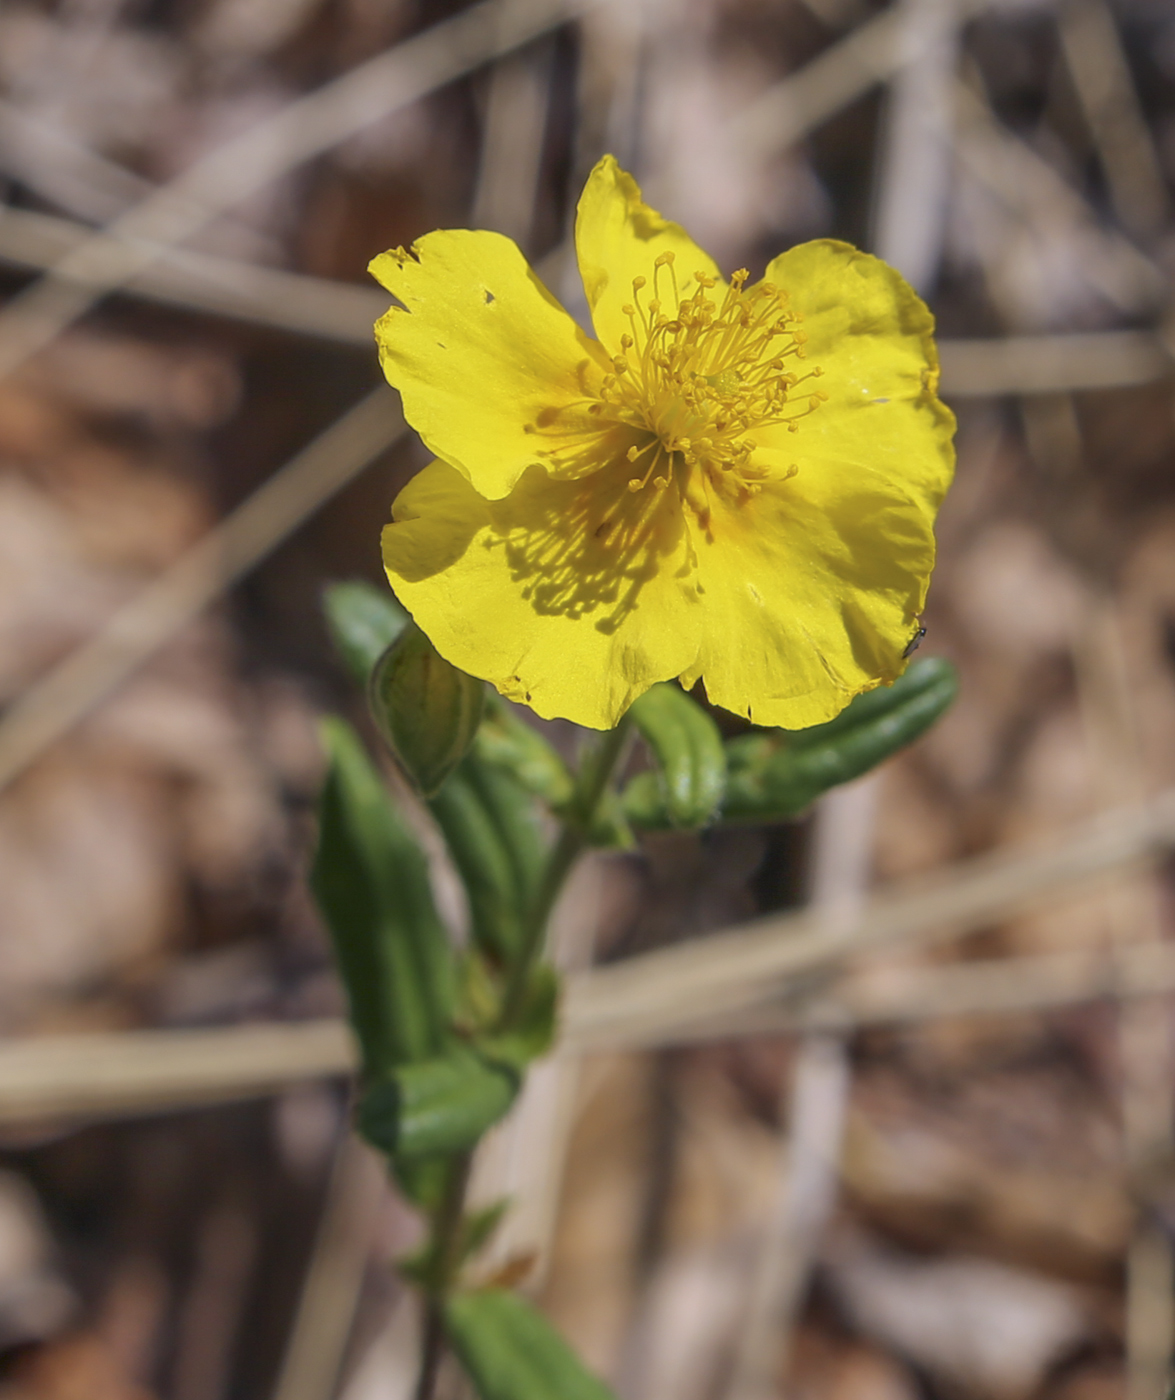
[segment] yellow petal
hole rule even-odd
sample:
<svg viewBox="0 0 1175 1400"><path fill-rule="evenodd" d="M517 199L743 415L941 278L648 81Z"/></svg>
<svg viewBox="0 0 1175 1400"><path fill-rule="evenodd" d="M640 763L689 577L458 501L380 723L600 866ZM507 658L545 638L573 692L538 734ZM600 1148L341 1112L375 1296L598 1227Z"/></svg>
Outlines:
<svg viewBox="0 0 1175 1400"><path fill-rule="evenodd" d="M695 660L700 632L700 610L681 505L675 490L628 492L631 467L624 461L583 481L554 480L540 470L529 471L507 499L487 501L448 465L436 461L403 488L383 537L384 563L394 591L449 662L494 684L508 698L527 703L542 717L564 717L592 728L612 728L630 704L654 682L674 677Z"/></svg>
<svg viewBox="0 0 1175 1400"><path fill-rule="evenodd" d="M755 428L754 438L801 465L807 457L856 462L880 472L935 510L954 474L954 415L937 399L938 365L932 314L900 275L880 260L834 240L818 240L798 246L772 260L765 278L788 292L792 309L804 317L799 328L807 337L804 360L787 362L790 370L801 375L819 366L821 376L806 381L794 391L794 401L802 406L808 392L820 391L829 398L799 422L798 432Z"/></svg>
<svg viewBox="0 0 1175 1400"><path fill-rule="evenodd" d="M405 415L432 452L460 471L483 496L505 497L532 463L575 471L584 438L599 430L586 416L584 398L600 381L599 351L544 288L512 241L496 233L446 230L426 234L408 253L396 249L374 258L369 271L399 300L377 324L376 333L384 373L403 398Z"/></svg>
<svg viewBox="0 0 1175 1400"><path fill-rule="evenodd" d="M640 189L633 177L621 169L613 156L607 155L598 162L588 179L578 205L575 235L579 267L597 336L611 354L619 353L621 337L631 329L622 306L634 303L633 279L644 277L648 284L638 294L645 304L658 293L668 314L675 312L674 280L683 293L695 290L695 271L722 280L714 260L697 246L681 226L665 219L643 202ZM672 268L655 269L656 258L666 253L674 255Z"/></svg>
<svg viewBox="0 0 1175 1400"><path fill-rule="evenodd" d="M682 674L682 684L691 685L701 674L710 701L763 725L800 729L831 719L858 693L895 679L906 664L901 654L914 631L934 560L933 517L924 504L878 471L847 461L809 461L791 481L770 483L740 506L715 495L708 531L694 530L705 628L697 663Z"/></svg>

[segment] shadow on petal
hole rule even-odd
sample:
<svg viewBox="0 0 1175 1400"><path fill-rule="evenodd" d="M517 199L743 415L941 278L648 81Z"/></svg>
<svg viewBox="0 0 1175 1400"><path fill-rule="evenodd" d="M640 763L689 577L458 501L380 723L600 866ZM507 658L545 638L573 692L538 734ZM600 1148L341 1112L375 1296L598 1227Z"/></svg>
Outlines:
<svg viewBox="0 0 1175 1400"><path fill-rule="evenodd" d="M493 527L484 544L487 549L502 549L510 573L537 614L575 619L592 616L596 629L607 634L616 631L636 606L644 588L671 569L678 574L685 527L677 490L628 490L631 468L624 462L577 480L553 480L540 470L531 468L508 498L490 505Z"/></svg>

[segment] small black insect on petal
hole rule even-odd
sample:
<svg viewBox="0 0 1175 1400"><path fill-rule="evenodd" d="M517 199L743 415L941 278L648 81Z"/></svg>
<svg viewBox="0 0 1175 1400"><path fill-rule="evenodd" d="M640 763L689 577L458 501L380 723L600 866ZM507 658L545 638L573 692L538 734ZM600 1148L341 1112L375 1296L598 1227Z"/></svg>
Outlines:
<svg viewBox="0 0 1175 1400"><path fill-rule="evenodd" d="M927 628L920 623L917 629L907 644L902 653L902 659L908 659L917 650L922 640L926 636Z"/></svg>

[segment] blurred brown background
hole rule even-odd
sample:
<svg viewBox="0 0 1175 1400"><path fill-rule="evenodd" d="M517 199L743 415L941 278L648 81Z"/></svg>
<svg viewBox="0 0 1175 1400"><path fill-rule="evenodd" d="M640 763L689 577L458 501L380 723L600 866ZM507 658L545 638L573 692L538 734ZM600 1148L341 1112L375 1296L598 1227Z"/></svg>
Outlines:
<svg viewBox="0 0 1175 1400"><path fill-rule="evenodd" d="M442 225L494 227L515 237L574 313L584 310L565 240L583 176L610 149L728 270L815 235L848 239L894 261L932 303L943 339L943 395L959 413L959 476L943 512L925 648L958 664L963 691L947 720L911 750L794 826L650 839L640 853L591 857L576 878L555 930L565 965L611 962L814 900L854 948L883 927L887 946L788 984L754 1018L573 1037L482 1155L477 1190L520 1201L489 1265L517 1273L626 1400L1159 1400L1175 1334L1170 1017L1175 761L1175 456L1169 292L1175 265L1175 5L1159 0L491 0L466 11L444 0L4 0L0 13L0 1230L0 1395L12 1400L395 1400L411 1388L413 1320L388 1261L413 1243L415 1224L347 1133L346 1045L323 933L303 885L321 764L314 717L361 707L328 647L318 597L329 579L379 576L378 534L396 490L424 460L379 384L369 326L386 301L364 276L371 255ZM878 916L871 891L927 877L940 903ZM452 878L438 864L441 898L460 925Z"/></svg>

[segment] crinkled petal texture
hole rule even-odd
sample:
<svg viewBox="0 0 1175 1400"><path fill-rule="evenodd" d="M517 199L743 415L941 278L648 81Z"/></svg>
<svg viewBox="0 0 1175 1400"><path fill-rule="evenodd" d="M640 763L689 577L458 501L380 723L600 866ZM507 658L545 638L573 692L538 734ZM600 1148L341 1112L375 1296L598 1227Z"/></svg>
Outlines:
<svg viewBox="0 0 1175 1400"><path fill-rule="evenodd" d="M695 272L722 279L714 260L695 243L680 225L667 220L643 202L637 182L609 155L600 160L589 177L579 201L575 233L578 264L597 337L610 354L621 349L621 336L632 329L623 307L634 302L633 279L644 278L648 286L641 293L647 300L653 297L655 279L667 301L675 279L683 292L693 290ZM673 267L658 273L655 264L658 256L673 254Z"/></svg>
<svg viewBox="0 0 1175 1400"><path fill-rule="evenodd" d="M772 260L765 277L788 291L792 306L802 314L807 364L820 367L821 377L813 385L829 397L819 410L803 420L798 434L756 429L755 438L800 463L810 458L860 464L881 472L926 508L928 529L953 476L955 416L936 398L939 372L932 313L899 273L881 260L836 240L816 240L796 247Z"/></svg>
<svg viewBox="0 0 1175 1400"><path fill-rule="evenodd" d="M389 581L443 656L543 715L608 729L653 682L678 677L687 687L702 677L711 701L763 725L802 728L831 719L856 695L899 676L934 565L934 515L951 478L953 417L935 396L938 374L931 314L899 275L880 261L832 240L803 244L774 260L767 272L802 318L804 358L787 363L801 377L776 423L755 424L749 470L687 463L676 448L664 482L638 481L651 433L609 424L607 401L586 412L627 326L633 279L643 277L673 311L666 266L656 275L655 260L668 251L683 293L717 270L685 233L643 204L636 184L608 157L593 172L580 203L576 234L580 264L601 348L585 341L529 273L513 245L492 235L432 234L416 245L415 256L388 254L373 266L401 303L380 324L387 376L403 391L407 416L440 458L403 490L383 538Z"/></svg>
<svg viewBox="0 0 1175 1400"><path fill-rule="evenodd" d="M392 587L446 660L491 683L508 698L529 704L543 718L563 717L596 729L611 728L631 703L656 681L680 674L695 658L701 620L684 511L675 491L637 497L625 490L627 471L606 472L607 480L563 481L538 469L530 470L507 499L490 502L445 463L434 462L403 488L383 537L384 561Z"/></svg>
<svg viewBox="0 0 1175 1400"><path fill-rule="evenodd" d="M769 469L773 479L741 506L716 498L707 531L699 532L698 565L706 623L698 660L681 678L688 685L702 675L710 700L765 725L799 729L831 719L858 693L895 680L907 664L903 654L918 623L934 563L934 517L953 473L953 416L935 396L938 373L931 313L895 270L846 244L823 240L798 246L772 261L767 277L787 290L807 335L806 363L822 370L812 386L829 396L791 432L785 426L755 429L757 464Z"/></svg>
<svg viewBox="0 0 1175 1400"><path fill-rule="evenodd" d="M512 240L491 232L441 230L422 237L409 252L394 250L374 258L369 270L398 301L377 323L376 334L385 376L402 395L406 417L434 454L458 469L481 494L494 499L506 496L529 466L559 467L551 451L569 456L574 474L583 433L598 434L598 424L585 418L586 398L599 385L601 352L541 284Z"/></svg>
<svg viewBox="0 0 1175 1400"><path fill-rule="evenodd" d="M832 719L856 694L895 679L905 664L901 655L913 631L934 556L933 539L923 509L881 472L849 461L807 462L790 481L768 485L743 505L715 502L707 531L697 542L697 573L705 622L697 661L680 676L688 687L701 675L710 701L761 725L800 729Z"/></svg>

